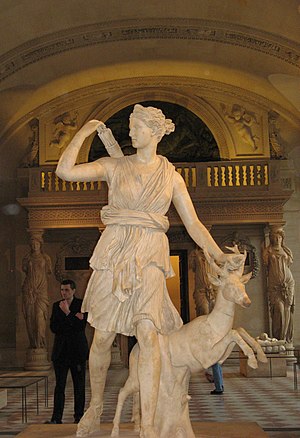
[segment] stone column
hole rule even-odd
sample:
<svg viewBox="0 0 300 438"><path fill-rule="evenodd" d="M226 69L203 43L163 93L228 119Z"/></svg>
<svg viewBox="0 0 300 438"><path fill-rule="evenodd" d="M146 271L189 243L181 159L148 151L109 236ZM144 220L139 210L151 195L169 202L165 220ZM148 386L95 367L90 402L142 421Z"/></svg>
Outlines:
<svg viewBox="0 0 300 438"><path fill-rule="evenodd" d="M30 250L24 258L22 265L22 269L25 274L25 279L22 288L22 309L25 320L29 344L26 355L26 360L24 366L25 370L40 371L49 370L51 365L48 359L48 355L46 341L46 330L48 322L49 299L48 294L48 277L52 272L52 265L50 257L43 252L43 230L28 230L30 235Z"/></svg>

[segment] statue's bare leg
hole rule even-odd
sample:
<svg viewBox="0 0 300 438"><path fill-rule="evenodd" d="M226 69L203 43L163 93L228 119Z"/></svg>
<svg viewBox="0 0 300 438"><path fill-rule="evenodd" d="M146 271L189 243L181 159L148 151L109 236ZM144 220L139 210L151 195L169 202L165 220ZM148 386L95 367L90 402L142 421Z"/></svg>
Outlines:
<svg viewBox="0 0 300 438"><path fill-rule="evenodd" d="M137 327L137 337L140 348L140 352L138 362L138 374L140 386L141 416L141 431L140 436L143 438L158 438L158 434L155 432L154 425L154 420L158 397L159 386L160 378L161 362L158 335L155 326L150 320L145 319L138 322Z"/></svg>
<svg viewBox="0 0 300 438"><path fill-rule="evenodd" d="M95 432L95 431L99 431L99 421L103 406L103 395L105 386L107 371L109 367L111 359L111 346L115 337L115 333L103 332L96 329L94 335L89 357L89 371L90 375L91 397L90 405L78 425L76 435L78 437L86 437Z"/></svg>

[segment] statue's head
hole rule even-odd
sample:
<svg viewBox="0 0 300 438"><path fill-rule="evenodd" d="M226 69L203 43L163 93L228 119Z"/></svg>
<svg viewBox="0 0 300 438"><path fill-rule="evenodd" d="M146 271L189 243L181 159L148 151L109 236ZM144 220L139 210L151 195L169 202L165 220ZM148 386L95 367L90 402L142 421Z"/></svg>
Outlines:
<svg viewBox="0 0 300 438"><path fill-rule="evenodd" d="M43 242L43 240L42 236L38 233L33 233L33 234L30 239L30 243L32 251L36 252L41 250Z"/></svg>
<svg viewBox="0 0 300 438"><path fill-rule="evenodd" d="M270 232L269 237L271 245L280 245L283 243L285 235L285 233L282 227L277 227L279 228L272 229Z"/></svg>
<svg viewBox="0 0 300 438"><path fill-rule="evenodd" d="M156 134L158 142L160 141L163 136L169 134L175 130L175 126L171 119L167 119L161 110L154 107L148 106L150 107L144 107L137 103L134 107L133 111L130 116L130 119L135 118L141 120L147 126Z"/></svg>

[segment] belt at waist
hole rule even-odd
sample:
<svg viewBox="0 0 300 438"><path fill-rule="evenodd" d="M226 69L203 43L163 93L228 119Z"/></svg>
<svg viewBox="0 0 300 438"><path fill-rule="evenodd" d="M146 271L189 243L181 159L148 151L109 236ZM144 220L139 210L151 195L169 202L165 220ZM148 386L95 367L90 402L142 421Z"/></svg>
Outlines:
<svg viewBox="0 0 300 438"><path fill-rule="evenodd" d="M102 222L106 225L113 225L117 224L122 225L132 225L141 226L146 228L150 228L166 232L169 227L169 222L167 217L163 215L158 213L146 212L136 210L124 209L119 209L107 205L102 208L101 213L101 218Z"/></svg>

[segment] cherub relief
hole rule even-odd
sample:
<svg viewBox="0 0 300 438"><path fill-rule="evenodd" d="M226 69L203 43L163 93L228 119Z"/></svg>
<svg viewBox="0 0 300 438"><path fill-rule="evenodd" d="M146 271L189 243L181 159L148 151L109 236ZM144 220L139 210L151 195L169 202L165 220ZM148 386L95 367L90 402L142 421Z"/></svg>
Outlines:
<svg viewBox="0 0 300 438"><path fill-rule="evenodd" d="M71 140L74 131L76 131L78 127L77 124L77 115L76 111L73 116L67 112L55 118L54 122L55 126L52 138L49 144L50 148L54 147L59 149L59 157L63 151L68 144Z"/></svg>
<svg viewBox="0 0 300 438"><path fill-rule="evenodd" d="M254 113L246 112L245 108L237 104L232 105L231 114L228 113L224 104L221 104L225 117L228 122L233 125L236 132L241 139L255 152L258 148L257 144L259 137L253 134L252 129L253 124L259 124Z"/></svg>

